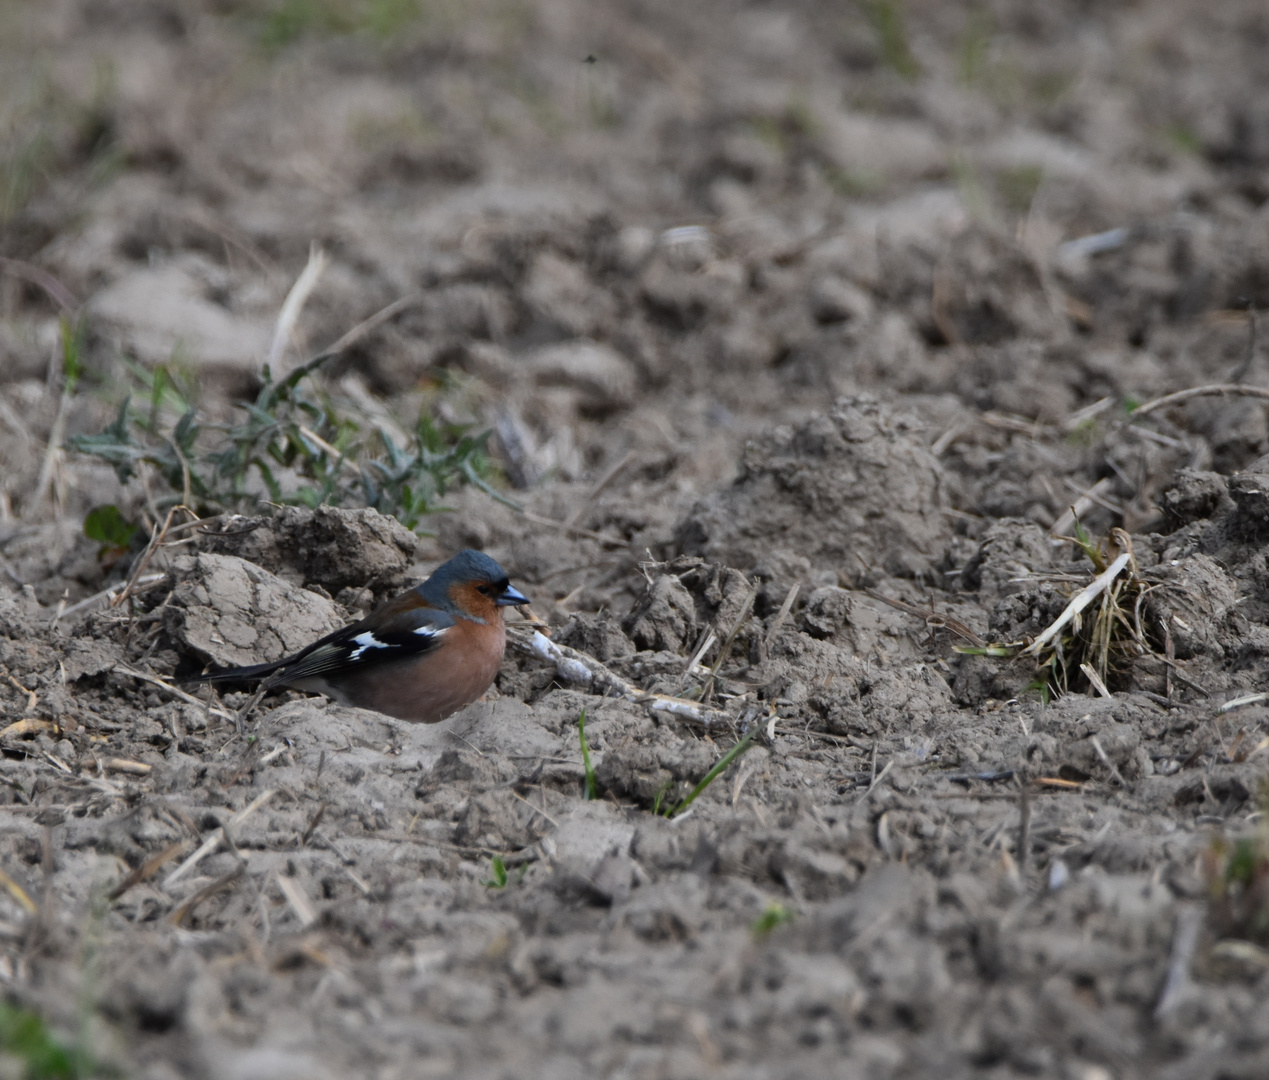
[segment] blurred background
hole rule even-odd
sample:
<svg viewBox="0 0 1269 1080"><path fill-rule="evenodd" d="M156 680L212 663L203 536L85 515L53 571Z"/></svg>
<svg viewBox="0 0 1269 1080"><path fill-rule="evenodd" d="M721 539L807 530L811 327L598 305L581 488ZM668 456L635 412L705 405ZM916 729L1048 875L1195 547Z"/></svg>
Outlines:
<svg viewBox="0 0 1269 1080"><path fill-rule="evenodd" d="M660 554L700 493L732 479L748 438L861 390L921 402L964 512L1054 521L1090 459L1067 455L1042 482L992 473L1003 435L957 435L983 412L1051 425L1107 400L1120 403L1246 371L1249 308L1269 306L1269 13L1256 0L1093 5L1080 2L586 3L563 0L57 0L10 0L0 13L0 549L9 582L35 583L44 602L102 586L101 544L124 548L181 499L202 513L241 509L256 499L374 505L439 538L435 556L462 542L491 547L531 579L559 569L555 542L587 530ZM1203 464L1236 469L1266 447L1263 411L1247 402L1191 412ZM278 396L273 384L336 342L338 354ZM555 595L572 596L584 580L562 574ZM81 536L85 515L102 506L91 538Z"/></svg>

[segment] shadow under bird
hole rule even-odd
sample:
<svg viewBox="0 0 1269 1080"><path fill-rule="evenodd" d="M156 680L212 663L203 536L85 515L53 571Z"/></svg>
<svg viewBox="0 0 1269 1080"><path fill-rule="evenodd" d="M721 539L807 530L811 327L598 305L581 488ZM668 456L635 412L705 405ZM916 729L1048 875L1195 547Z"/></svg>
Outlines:
<svg viewBox="0 0 1269 1080"><path fill-rule="evenodd" d="M410 722L436 723L479 698L489 688L501 665L505 647L504 607L528 604L530 600L512 586L506 573L492 557L468 548L437 568L427 580L381 606L363 619L322 638L292 656L271 663L232 668L200 675L196 681L260 681L262 689L289 688L324 694L341 703L376 711Z"/></svg>

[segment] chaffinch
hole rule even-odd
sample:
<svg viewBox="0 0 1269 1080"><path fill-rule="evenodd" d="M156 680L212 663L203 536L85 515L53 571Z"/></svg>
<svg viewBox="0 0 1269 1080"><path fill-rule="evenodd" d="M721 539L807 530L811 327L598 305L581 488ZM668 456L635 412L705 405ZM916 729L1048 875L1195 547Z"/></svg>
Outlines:
<svg viewBox="0 0 1269 1080"><path fill-rule="evenodd" d="M510 584L507 574L496 561L479 551L464 550L436 569L426 581L379 607L368 616L317 641L292 656L270 663L228 669L199 676L199 681L263 680L263 688L289 687L325 694L344 704L374 710L406 721L436 723L480 697L491 684L501 665L505 644L504 607L526 604L530 601Z"/></svg>

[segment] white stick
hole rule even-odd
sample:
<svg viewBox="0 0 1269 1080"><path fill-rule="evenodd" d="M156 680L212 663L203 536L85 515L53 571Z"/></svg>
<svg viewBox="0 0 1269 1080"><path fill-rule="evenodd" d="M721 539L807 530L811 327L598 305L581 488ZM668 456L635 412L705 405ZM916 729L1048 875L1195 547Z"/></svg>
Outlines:
<svg viewBox="0 0 1269 1080"><path fill-rule="evenodd" d="M1128 552L1124 552L1100 575L1076 596L1057 619L1039 635L1033 643L1023 652L1038 656L1041 649L1057 636L1066 626L1098 596L1105 591L1130 562L1132 555Z"/></svg>
<svg viewBox="0 0 1269 1080"><path fill-rule="evenodd" d="M315 244L311 247L309 259L303 271L290 290L280 311L267 358L267 362L274 377L278 377L277 365L284 353L302 309L309 296L317 284L329 261L324 251Z"/></svg>
<svg viewBox="0 0 1269 1080"><path fill-rule="evenodd" d="M219 829L211 836L189 857L164 880L163 888L168 889L174 883L187 874L204 858L215 850L223 840L223 830ZM266 803L276 793L276 789L269 789L264 792L230 820L229 827L235 827Z"/></svg>
<svg viewBox="0 0 1269 1080"><path fill-rule="evenodd" d="M642 691L614 674L598 661L574 650L557 644L538 631L534 631L529 647L536 656L554 665L561 678L589 689L593 692L617 697L708 726L726 718L726 713L705 708L690 700Z"/></svg>

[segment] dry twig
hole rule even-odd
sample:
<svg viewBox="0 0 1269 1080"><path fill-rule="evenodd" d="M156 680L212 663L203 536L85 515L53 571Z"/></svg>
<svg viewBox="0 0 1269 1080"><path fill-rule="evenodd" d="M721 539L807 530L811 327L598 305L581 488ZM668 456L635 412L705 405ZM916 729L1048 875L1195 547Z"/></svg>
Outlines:
<svg viewBox="0 0 1269 1080"><path fill-rule="evenodd" d="M695 701L642 691L606 668L601 662L578 651L558 644L536 630L529 639L514 631L507 635L513 646L554 665L557 673L564 680L584 687L603 696L616 697L646 706L655 712L664 712L707 728L732 719L724 712L710 709Z"/></svg>
<svg viewBox="0 0 1269 1080"><path fill-rule="evenodd" d="M208 838L202 845L165 879L163 886L166 890L189 873L200 861L219 847L223 840L225 829L220 829ZM264 792L230 820L227 827L236 827L271 799L276 792L276 789L269 789Z"/></svg>
<svg viewBox="0 0 1269 1080"><path fill-rule="evenodd" d="M1244 384L1232 383L1230 384L1212 384L1175 392L1153 400L1138 407L1134 410L1131 417L1132 421L1156 411L1174 406L1196 398L1211 396L1249 397L1269 401L1269 389Z"/></svg>

